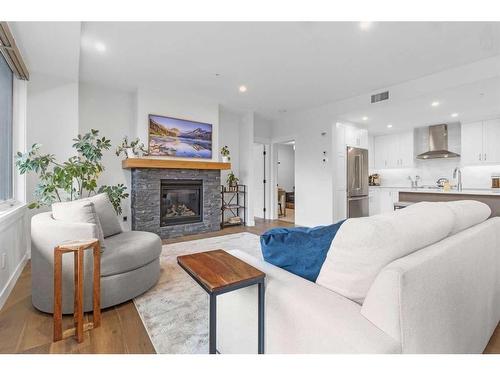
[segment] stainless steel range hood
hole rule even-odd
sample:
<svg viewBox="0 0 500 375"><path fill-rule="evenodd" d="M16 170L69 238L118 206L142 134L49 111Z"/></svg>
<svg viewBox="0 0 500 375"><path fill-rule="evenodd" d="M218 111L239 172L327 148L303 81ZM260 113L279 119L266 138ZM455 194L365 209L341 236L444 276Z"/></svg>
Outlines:
<svg viewBox="0 0 500 375"><path fill-rule="evenodd" d="M449 158L460 157L460 155L456 153L452 152L448 150L448 124L441 124L437 125L429 126L429 150L416 156L419 159L428 159L445 158Z"/></svg>

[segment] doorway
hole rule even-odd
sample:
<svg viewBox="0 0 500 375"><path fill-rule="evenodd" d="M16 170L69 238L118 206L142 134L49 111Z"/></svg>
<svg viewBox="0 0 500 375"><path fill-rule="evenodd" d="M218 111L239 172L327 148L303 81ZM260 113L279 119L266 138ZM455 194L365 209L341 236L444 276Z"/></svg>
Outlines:
<svg viewBox="0 0 500 375"><path fill-rule="evenodd" d="M277 206L278 219L286 222L295 223L295 140L289 141L277 144L277 201Z"/></svg>

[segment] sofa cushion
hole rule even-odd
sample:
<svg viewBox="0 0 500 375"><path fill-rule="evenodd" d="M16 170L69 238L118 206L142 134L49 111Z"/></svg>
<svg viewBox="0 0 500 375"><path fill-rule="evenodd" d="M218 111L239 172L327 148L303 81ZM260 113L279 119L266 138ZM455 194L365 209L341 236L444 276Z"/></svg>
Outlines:
<svg viewBox="0 0 500 375"><path fill-rule="evenodd" d="M455 234L468 228L478 224L486 220L491 214L491 210L489 206L482 202L471 200L462 200L460 201L454 201L446 202L446 204L452 211L455 217L453 229L451 234Z"/></svg>
<svg viewBox="0 0 500 375"><path fill-rule="evenodd" d="M101 276L109 276L134 270L151 262L160 256L161 250L161 240L158 235L149 232L133 231L124 232L105 238L106 250L101 257Z"/></svg>
<svg viewBox="0 0 500 375"><path fill-rule="evenodd" d="M274 265L313 282L317 279L320 270L333 239L338 230L344 221L331 225L312 228L299 227L295 228L274 228L264 233L260 238L261 248L264 260Z"/></svg>
<svg viewBox="0 0 500 375"><path fill-rule="evenodd" d="M444 203L421 202L391 213L368 217L348 219L341 227L332 243L317 280L317 283L361 304L374 280L383 267L395 260L447 237L452 231L454 224L454 215L452 210Z"/></svg>
<svg viewBox="0 0 500 375"><path fill-rule="evenodd" d="M88 200L94 203L95 209L99 217L101 224L104 236L105 237L111 236L122 232L121 226L117 215L111 202L106 192L90 197L82 200Z"/></svg>
<svg viewBox="0 0 500 375"><path fill-rule="evenodd" d="M90 223L96 225L98 239L102 248L105 247L103 231L99 217L92 202L81 200L75 200L77 201L58 202L52 204L52 216L54 220L67 222L68 223ZM81 238L76 238L73 240L86 240Z"/></svg>

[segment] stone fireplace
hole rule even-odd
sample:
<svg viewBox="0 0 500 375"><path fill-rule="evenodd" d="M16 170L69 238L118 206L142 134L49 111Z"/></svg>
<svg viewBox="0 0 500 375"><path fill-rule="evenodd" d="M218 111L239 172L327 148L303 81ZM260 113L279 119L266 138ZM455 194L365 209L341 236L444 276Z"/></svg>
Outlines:
<svg viewBox="0 0 500 375"><path fill-rule="evenodd" d="M199 163L203 169L193 169L190 163L188 168L182 168L187 162L175 164L175 161L163 160L159 163L153 159L144 159L134 160L128 159L124 164L124 169L128 163L139 163L139 160L152 160L152 165L147 167L133 166L128 167L131 171L131 222L133 230L147 231L156 233L162 238L171 238L186 235L220 230L221 198L221 186L220 169L230 168L230 164L210 162ZM179 165L179 168L173 168L172 165ZM167 167L163 167L164 163L169 163ZM211 165L218 165L217 169Z"/></svg>

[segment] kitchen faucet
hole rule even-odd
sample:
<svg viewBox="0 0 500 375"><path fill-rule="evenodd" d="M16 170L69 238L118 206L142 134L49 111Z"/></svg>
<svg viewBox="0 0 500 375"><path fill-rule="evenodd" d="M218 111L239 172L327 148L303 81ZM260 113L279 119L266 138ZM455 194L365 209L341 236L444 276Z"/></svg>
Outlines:
<svg viewBox="0 0 500 375"><path fill-rule="evenodd" d="M458 174L457 188L458 191L462 191L462 173L460 168L456 167L454 170L453 175L454 180L456 178Z"/></svg>
<svg viewBox="0 0 500 375"><path fill-rule="evenodd" d="M408 176L408 178L411 182L411 187L414 188L418 188L418 181L420 180L420 176L416 174L415 179L414 181L411 176Z"/></svg>

